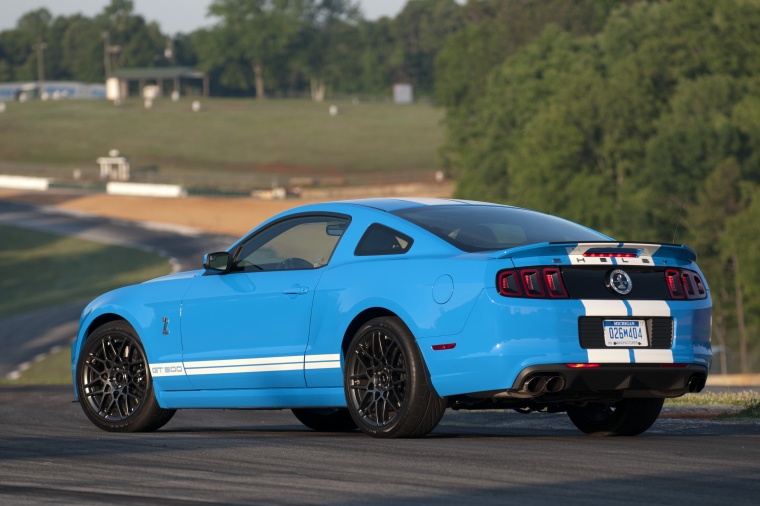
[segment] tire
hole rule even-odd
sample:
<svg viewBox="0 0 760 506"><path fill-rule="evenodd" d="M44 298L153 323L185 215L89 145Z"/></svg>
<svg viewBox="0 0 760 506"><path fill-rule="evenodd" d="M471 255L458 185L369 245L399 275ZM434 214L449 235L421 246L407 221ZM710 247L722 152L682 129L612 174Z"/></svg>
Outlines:
<svg viewBox="0 0 760 506"><path fill-rule="evenodd" d="M156 399L144 349L134 329L125 321L113 321L98 327L87 339L82 349L77 363L76 378L80 404L85 414L97 427L110 432L143 432L154 431L165 425L174 416L175 410L161 409Z"/></svg>
<svg viewBox="0 0 760 506"><path fill-rule="evenodd" d="M632 398L622 400L614 404L608 404L590 403L582 407L568 407L567 414L574 425L584 433L596 436L632 436L640 434L650 428L657 419L661 411L664 402L663 398Z"/></svg>
<svg viewBox="0 0 760 506"><path fill-rule="evenodd" d="M435 428L442 417L446 407L446 401L430 390L423 361L412 334L398 317L383 317L371 320L358 330L348 347L344 372L344 386L348 410L357 426L368 435L381 438L422 437Z"/></svg>
<svg viewBox="0 0 760 506"><path fill-rule="evenodd" d="M313 430L321 432L347 432L356 430L357 426L347 409L343 408L299 408L297 409L292 409L293 415L304 425Z"/></svg>

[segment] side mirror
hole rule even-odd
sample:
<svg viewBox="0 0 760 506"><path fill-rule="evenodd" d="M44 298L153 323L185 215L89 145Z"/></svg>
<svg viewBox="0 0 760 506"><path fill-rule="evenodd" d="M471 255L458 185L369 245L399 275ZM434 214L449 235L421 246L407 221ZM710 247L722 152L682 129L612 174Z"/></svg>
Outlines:
<svg viewBox="0 0 760 506"><path fill-rule="evenodd" d="M203 258L203 268L207 270L226 272L229 270L229 266L230 256L228 252L218 252L214 253L205 254Z"/></svg>

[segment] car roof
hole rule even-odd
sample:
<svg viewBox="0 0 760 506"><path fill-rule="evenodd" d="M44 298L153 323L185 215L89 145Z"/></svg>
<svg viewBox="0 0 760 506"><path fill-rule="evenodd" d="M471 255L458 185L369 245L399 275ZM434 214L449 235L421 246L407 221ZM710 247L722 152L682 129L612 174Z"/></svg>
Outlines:
<svg viewBox="0 0 760 506"><path fill-rule="evenodd" d="M342 201L341 203L353 204L389 212L418 207L439 206L443 205L450 206L491 206L512 207L498 204L454 199L434 198L376 198L374 199L361 199Z"/></svg>

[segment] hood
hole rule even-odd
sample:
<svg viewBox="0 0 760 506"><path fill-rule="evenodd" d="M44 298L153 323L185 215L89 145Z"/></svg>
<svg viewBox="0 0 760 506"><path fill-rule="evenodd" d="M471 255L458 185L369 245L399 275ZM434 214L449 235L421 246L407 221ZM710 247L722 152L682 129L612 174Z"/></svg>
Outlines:
<svg viewBox="0 0 760 506"><path fill-rule="evenodd" d="M149 283L166 281L173 280L192 278L197 277L203 274L204 270L195 270L191 271L185 271L171 274L152 279L142 283Z"/></svg>

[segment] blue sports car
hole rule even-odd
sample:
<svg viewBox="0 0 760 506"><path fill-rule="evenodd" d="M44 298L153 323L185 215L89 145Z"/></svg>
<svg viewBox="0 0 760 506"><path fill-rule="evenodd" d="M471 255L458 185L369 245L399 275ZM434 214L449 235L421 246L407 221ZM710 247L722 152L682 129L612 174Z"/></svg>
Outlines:
<svg viewBox="0 0 760 506"><path fill-rule="evenodd" d="M711 297L693 250L683 245L619 242L580 225L550 215L503 205L444 199L371 199L301 206L271 218L224 251L206 254L201 270L176 274L106 293L85 307L72 351L72 369L76 394L87 417L101 429L120 432L149 431L163 427L179 408L288 408L309 428L322 431L360 430L374 437L416 437L433 431L447 409L512 409L522 412L565 412L576 427L588 434L633 435L646 431L658 418L664 399L703 389L710 365Z"/></svg>

